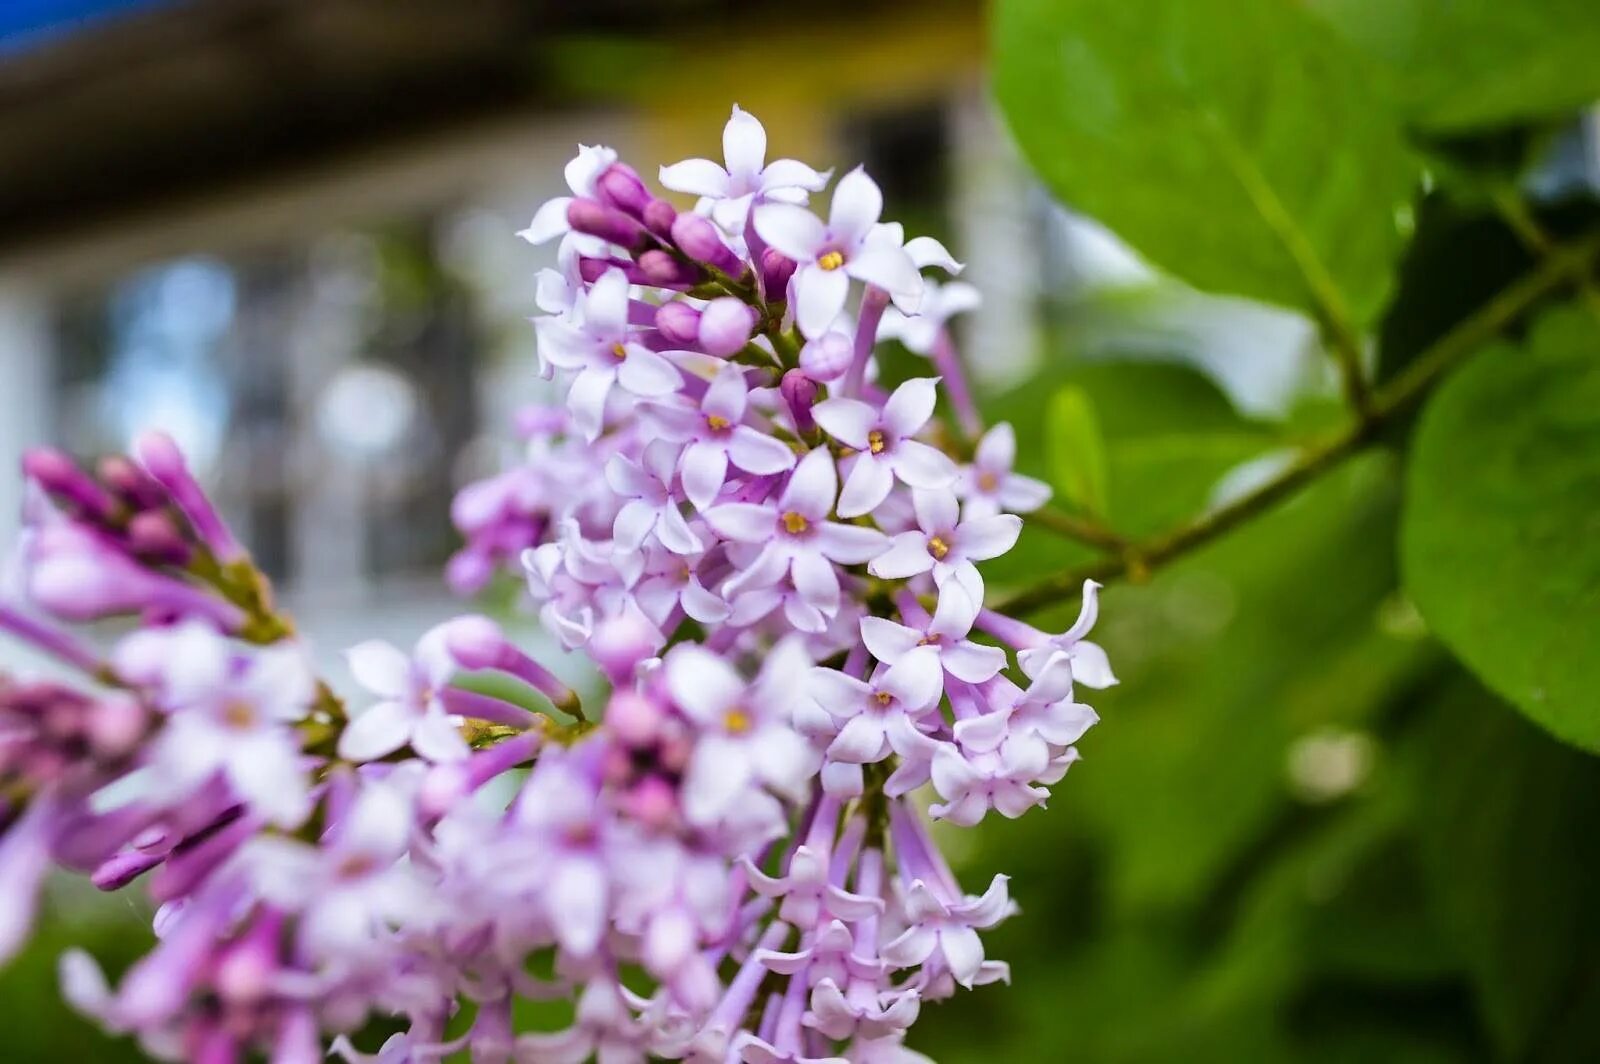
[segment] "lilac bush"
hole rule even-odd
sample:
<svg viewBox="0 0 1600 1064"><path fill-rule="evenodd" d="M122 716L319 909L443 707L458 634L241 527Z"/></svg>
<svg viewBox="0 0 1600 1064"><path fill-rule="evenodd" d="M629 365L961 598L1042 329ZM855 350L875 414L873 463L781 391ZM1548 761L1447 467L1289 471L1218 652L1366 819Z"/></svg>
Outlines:
<svg viewBox="0 0 1600 1064"><path fill-rule="evenodd" d="M79 673L79 681L0 680L0 955L27 938L42 878L53 864L81 872L106 891L141 882L157 905L154 948L113 986L86 954L62 958L64 991L78 1008L162 1058L224 1063L260 1053L272 1061L431 1061L464 1049L480 1062L926 1060L903 1043L924 1004L1009 977L980 934L1015 913L1004 875L965 886L952 874L930 820L966 827L1043 805L1096 716L1074 693L1115 683L1104 653L1089 640L1098 586L1087 582L1079 622L1055 635L986 607L981 563L1008 552L1049 489L1010 470L1016 443L1008 425L982 425L945 323L977 301L971 286L922 278L961 269L941 244L883 221L880 189L860 168L836 182L825 221L808 204L832 174L768 154L761 123L736 107L724 133L724 163L695 158L661 169L660 184L698 199L681 212L606 148L584 147L566 171L573 195L546 203L523 236L559 243L558 266L538 279L540 367L564 399L519 417L526 462L461 492L453 514L466 542L446 574L467 595L509 568L521 578L551 643L586 655L610 684L602 705L588 704L487 616L463 616L432 629L410 650L370 641L346 651L355 687L339 692L316 674L306 643L165 436L86 469L53 450L27 456L28 520L0 627ZM932 360L931 372L891 387L878 381L873 352L886 333ZM517 1001L571 1000L567 1026L531 1032L512 1015ZM136 624L105 649L69 626L117 617ZM942 393L955 423L935 416Z"/></svg>

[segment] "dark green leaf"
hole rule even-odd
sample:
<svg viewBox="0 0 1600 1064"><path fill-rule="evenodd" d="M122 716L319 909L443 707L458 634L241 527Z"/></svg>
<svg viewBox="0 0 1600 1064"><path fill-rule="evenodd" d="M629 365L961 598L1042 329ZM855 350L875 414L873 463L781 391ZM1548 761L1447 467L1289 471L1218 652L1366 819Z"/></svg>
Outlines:
<svg viewBox="0 0 1600 1064"><path fill-rule="evenodd" d="M1408 502L1401 543L1406 583L1413 599L1437 635L1494 690L1561 739L1600 751L1600 746L1600 494L1600 325L1585 309L1565 308L1543 318L1522 350L1503 345L1482 353L1442 386L1423 413L1410 465Z"/></svg>
<svg viewBox="0 0 1600 1064"><path fill-rule="evenodd" d="M1507 1059L1538 1061L1593 1060L1600 1056L1600 1033L1592 1012L1600 986L1600 912L1593 903L1600 890L1600 859L1593 844L1594 825L1600 818L1600 761L1551 741L1464 678L1437 697L1417 750L1421 769L1416 803L1428 882L1449 935L1466 961L1488 1024Z"/></svg>
<svg viewBox="0 0 1600 1064"><path fill-rule="evenodd" d="M995 28L997 92L1014 134L1036 169L1064 202L1104 222L1157 264L1198 287L1309 309L1329 306L1360 324L1372 321L1388 295L1390 269L1403 241L1395 217L1410 195L1416 171L1387 109L1354 53L1299 6L1282 0L1001 0Z"/></svg>

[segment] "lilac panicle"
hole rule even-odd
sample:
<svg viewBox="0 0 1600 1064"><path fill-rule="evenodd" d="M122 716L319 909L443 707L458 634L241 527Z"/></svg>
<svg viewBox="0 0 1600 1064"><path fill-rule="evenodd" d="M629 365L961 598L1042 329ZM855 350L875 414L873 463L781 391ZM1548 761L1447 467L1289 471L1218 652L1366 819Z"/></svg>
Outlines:
<svg viewBox="0 0 1600 1064"><path fill-rule="evenodd" d="M924 1061L904 1041L927 1006L1010 976L982 935L1014 912L1005 875L969 895L929 834L929 817L961 827L1043 805L1097 717L1075 694L1116 682L1104 650L1089 639L1099 605L1091 582L1078 621L1058 635L989 609L981 564L1007 552L1049 489L1012 471L1016 442L1008 425L983 425L947 327L977 290L923 276L961 269L942 246L884 221L880 189L859 167L836 182L826 220L808 206L832 173L769 154L765 127L734 107L717 154L661 168L660 184L689 198L673 205L606 147L583 146L564 171L569 193L542 206L522 236L558 244L559 267L538 278L540 372L559 383L562 401L518 416L526 460L460 492L451 514L465 542L445 573L455 590L475 593L501 573L520 580L549 638L588 657L610 691L584 700L497 621L470 614L435 627L409 648L369 639L346 651L347 684L316 675L305 645L169 438L157 434L87 470L56 451L33 451L23 465L37 496L19 552L19 600L0 602L0 629L81 673L80 684L0 678L0 957L27 939L40 882L52 864L83 872L102 890L144 888L157 904L155 946L113 987L85 954L62 958L62 988L76 1008L167 1059L422 1062L465 1050L477 1061ZM875 353L889 336L932 358L937 375L879 383ZM572 1001L572 1020L557 1029L519 1030L518 999ZM59 621L126 620L105 656ZM935 410L942 391L975 453L953 453ZM375 1018L404 1027L381 1045L355 1045L348 1034Z"/></svg>

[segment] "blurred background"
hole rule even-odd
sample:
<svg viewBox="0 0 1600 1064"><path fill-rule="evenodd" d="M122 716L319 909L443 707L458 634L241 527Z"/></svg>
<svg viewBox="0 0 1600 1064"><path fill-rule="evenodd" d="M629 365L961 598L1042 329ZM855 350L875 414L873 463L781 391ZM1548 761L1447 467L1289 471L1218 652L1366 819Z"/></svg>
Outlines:
<svg viewBox="0 0 1600 1064"><path fill-rule="evenodd" d="M538 392L531 327L534 273L554 255L515 238L541 201L564 191L561 168L579 142L612 145L642 171L691 155L714 155L731 102L766 122L774 152L841 169L862 160L884 188L890 216L947 241L986 301L962 326L965 351L995 416L1017 424L1025 469L1061 480L1048 423L1060 395L1089 401L1109 450L1100 504L1130 533L1159 530L1273 470L1297 435L1328 423L1338 404L1311 322L1284 309L1200 294L1152 271L1105 230L1051 202L1020 161L986 93L984 11L975 3L422 0L4 0L0 24L0 469L41 440L94 456L155 425L178 437L325 655L365 636L406 641L454 610L438 572L456 543L447 514L454 489L508 459L511 413ZM1396 462L1384 451L1365 456L1266 518L1139 586L1107 594L1102 631L1124 684L1098 701L1103 719L1047 811L948 839L970 885L1006 871L1025 914L990 937L992 953L1013 963L1014 987L985 989L933 1010L915 1041L935 1058L1123 1061L1595 1059L1600 990L1589 822L1600 806L1593 768L1500 707L1433 647L1416 612L1395 588ZM52 896L53 927L0 980L0 1061L134 1059L58 1004L52 965L68 933L112 963L141 949L149 913L63 885ZM1585 199L1600 189L1600 143L1592 117L1561 128L1536 170L1549 195ZM1082 556L1032 531L989 579L1012 587ZM1515 241L1491 226L1478 235L1493 271L1522 255ZM19 485L0 477L0 540L10 540Z"/></svg>

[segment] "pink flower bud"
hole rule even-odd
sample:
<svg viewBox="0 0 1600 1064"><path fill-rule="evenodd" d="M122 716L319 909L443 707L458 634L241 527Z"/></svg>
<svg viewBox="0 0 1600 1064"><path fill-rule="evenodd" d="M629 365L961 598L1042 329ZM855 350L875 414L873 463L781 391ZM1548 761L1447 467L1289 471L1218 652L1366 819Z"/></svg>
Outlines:
<svg viewBox="0 0 1600 1064"><path fill-rule="evenodd" d="M229 564L246 559L247 553L232 535L190 470L175 442L164 433L152 432L144 435L136 442L135 453L149 475L169 493L188 519L198 537L222 563Z"/></svg>
<svg viewBox="0 0 1600 1064"><path fill-rule="evenodd" d="M673 300L662 305L657 311L655 317L655 324L657 328L668 341L675 344L692 345L699 342L699 333L701 312L686 302L679 300Z"/></svg>
<svg viewBox="0 0 1600 1064"><path fill-rule="evenodd" d="M797 263L776 250L768 247L763 253L761 259L761 271L763 290L770 302L783 302L787 300L787 285L797 268Z"/></svg>
<svg viewBox="0 0 1600 1064"><path fill-rule="evenodd" d="M636 172L625 164L615 162L596 179L596 190L602 202L638 218L642 217L645 210L654 199Z"/></svg>
<svg viewBox="0 0 1600 1064"><path fill-rule="evenodd" d="M104 521L112 515L116 508L114 500L66 454L53 448L35 448L27 451L22 458L22 473L40 486L43 490L75 512L91 520Z"/></svg>
<svg viewBox="0 0 1600 1064"><path fill-rule="evenodd" d="M698 327L698 340L701 348L708 353L720 357L727 357L740 350L749 340L757 320L757 312L739 299L729 296L712 300L702 311Z"/></svg>
<svg viewBox="0 0 1600 1064"><path fill-rule="evenodd" d="M692 259L706 263L732 277L738 277L744 273L744 263L726 246L714 224L706 218L693 214L680 214L673 224L671 230L673 240L684 253Z"/></svg>
<svg viewBox="0 0 1600 1064"><path fill-rule="evenodd" d="M699 271L675 258L668 252L658 249L643 251L638 257L638 268L648 284L660 287L688 287L698 282L703 275Z"/></svg>
<svg viewBox="0 0 1600 1064"><path fill-rule="evenodd" d="M644 209L643 220L646 228L655 235L665 240L671 238L671 229L678 215L676 209L665 200L655 199Z"/></svg>
<svg viewBox="0 0 1600 1064"><path fill-rule="evenodd" d="M577 198L572 200L567 209L568 223L574 231L591 235L630 250L637 250L646 244L648 238L640 223L617 209L605 205L595 200Z"/></svg>
<svg viewBox="0 0 1600 1064"><path fill-rule="evenodd" d="M633 691L619 690L612 697L607 706L604 717L607 728L622 742L630 746L643 747L654 741L658 737L664 716L661 706L655 701Z"/></svg>
<svg viewBox="0 0 1600 1064"><path fill-rule="evenodd" d="M845 374L853 358L853 344L847 336L838 332L828 332L804 344L799 357L800 367L811 380L825 383L836 380Z"/></svg>
<svg viewBox="0 0 1600 1064"><path fill-rule="evenodd" d="M812 409L815 403L817 394L817 386L805 373L798 369L792 369L785 373L780 384L780 391L794 419L796 427L803 433L809 433L815 430L816 423L812 415Z"/></svg>

